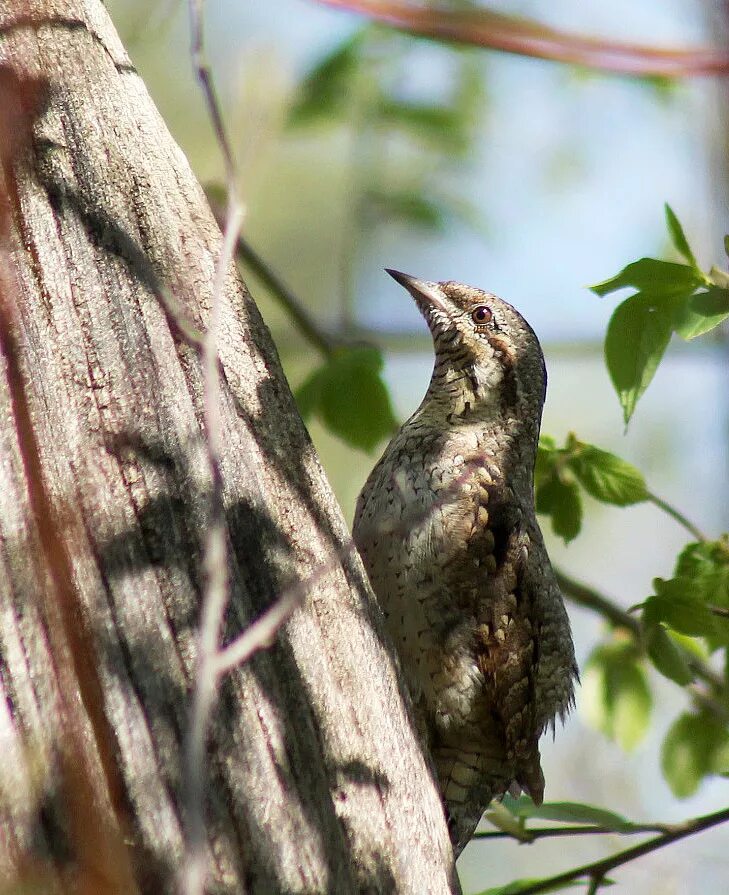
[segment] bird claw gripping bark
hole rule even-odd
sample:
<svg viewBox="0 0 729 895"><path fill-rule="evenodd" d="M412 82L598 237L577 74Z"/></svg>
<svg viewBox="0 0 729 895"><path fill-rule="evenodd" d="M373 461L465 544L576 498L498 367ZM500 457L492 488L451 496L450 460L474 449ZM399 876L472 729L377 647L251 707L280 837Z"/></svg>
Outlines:
<svg viewBox="0 0 729 895"><path fill-rule="evenodd" d="M468 842L491 799L522 789L540 804L544 788L538 745L543 730L571 708L577 671L568 619L535 515L533 473L546 386L544 358L535 333L515 309L492 294L454 282L425 282L395 271L387 271L413 296L432 333L436 359L429 388L416 413L400 428L369 477L358 499L353 533L397 651L412 698L417 727L434 761L456 857Z"/></svg>

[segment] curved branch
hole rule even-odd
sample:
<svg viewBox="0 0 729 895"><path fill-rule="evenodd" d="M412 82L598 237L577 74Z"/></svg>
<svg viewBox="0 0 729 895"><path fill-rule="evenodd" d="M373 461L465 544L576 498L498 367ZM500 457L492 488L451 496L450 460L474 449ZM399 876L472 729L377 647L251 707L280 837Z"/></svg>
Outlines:
<svg viewBox="0 0 729 895"><path fill-rule="evenodd" d="M616 73L641 76L682 77L694 75L729 75L729 55L722 50L710 48L662 48L607 40L561 31L538 22L485 9L456 9L439 6L425 7L401 0L318 0L321 4L362 14L398 29L433 39L475 45L510 53L588 67Z"/></svg>
<svg viewBox="0 0 729 895"><path fill-rule="evenodd" d="M326 359L331 357L339 341L327 334L306 309L301 301L262 256L258 254L242 234L239 234L236 246L236 259L242 264L260 281L278 302L293 322L302 336ZM225 208L216 194L215 188L206 188L206 195L212 211L222 231L225 225Z"/></svg>
<svg viewBox="0 0 729 895"><path fill-rule="evenodd" d="M591 609L601 615L614 627L620 627L626 629L637 638L640 637L640 625L639 621L616 603L593 588L569 576L561 570L554 569L558 584L564 595L573 602L586 608Z"/></svg>
<svg viewBox="0 0 729 895"><path fill-rule="evenodd" d="M254 249L243 236L239 236L236 253L239 261L246 266L250 271L272 294L282 306L294 323L303 337L326 358L330 358L336 347L336 341L321 328L305 308L299 299L280 277ZM213 205L213 210L217 220L222 220L218 215L218 209Z"/></svg>
<svg viewBox="0 0 729 895"><path fill-rule="evenodd" d="M647 500L672 518L679 524L685 528L696 540L704 543L709 540L707 536L685 516L677 509L656 495L651 492L647 492Z"/></svg>

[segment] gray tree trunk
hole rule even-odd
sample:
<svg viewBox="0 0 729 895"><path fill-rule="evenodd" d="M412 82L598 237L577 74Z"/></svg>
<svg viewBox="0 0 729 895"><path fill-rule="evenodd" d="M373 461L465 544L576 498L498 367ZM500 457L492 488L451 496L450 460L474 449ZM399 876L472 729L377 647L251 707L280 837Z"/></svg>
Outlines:
<svg viewBox="0 0 729 895"><path fill-rule="evenodd" d="M183 853L181 744L186 728L201 591L200 561L209 490L202 440L202 380L198 353L183 340L156 297L168 288L200 330L205 328L221 236L188 163L170 137L98 0L6 0L0 4L0 149L6 198L0 210L0 282L2 313L0 378L0 880L42 881L43 891L171 892ZM273 646L225 678L210 730L208 771L209 891L224 893L443 893L458 890L441 805L403 704L401 689L359 559L347 551L348 532L296 411L269 334L233 269L226 283L220 353L223 375L224 493L232 585L225 635L230 640L290 585L315 576L306 597Z"/></svg>

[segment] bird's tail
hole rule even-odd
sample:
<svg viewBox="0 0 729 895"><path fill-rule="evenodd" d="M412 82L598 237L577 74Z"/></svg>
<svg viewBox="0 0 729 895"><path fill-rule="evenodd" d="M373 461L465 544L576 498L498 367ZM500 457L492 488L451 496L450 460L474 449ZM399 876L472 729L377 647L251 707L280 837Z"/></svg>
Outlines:
<svg viewBox="0 0 729 895"><path fill-rule="evenodd" d="M538 749L531 752L529 756L522 759L510 760L505 757L502 750L470 752L455 748L439 747L434 752L434 759L447 814L450 835L456 858L470 840L484 812L494 798L500 799L508 791L517 797L522 790L529 794L536 804L541 804L543 798L544 782Z"/></svg>
<svg viewBox="0 0 729 895"><path fill-rule="evenodd" d="M503 794L508 788L512 778L503 759L493 758L483 752L468 752L455 748L441 747L433 753L442 795L445 805L451 839L457 857L471 838L484 812L493 797Z"/></svg>

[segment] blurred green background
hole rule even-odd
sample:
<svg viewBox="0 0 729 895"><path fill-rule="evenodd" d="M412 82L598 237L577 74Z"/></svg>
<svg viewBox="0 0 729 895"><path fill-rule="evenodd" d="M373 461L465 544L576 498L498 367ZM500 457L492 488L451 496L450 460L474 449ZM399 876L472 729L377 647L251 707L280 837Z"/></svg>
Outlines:
<svg viewBox="0 0 729 895"><path fill-rule="evenodd" d="M569 430L640 467L651 487L713 536L729 527L727 340L720 335L691 345L674 343L627 431L601 355L604 332L615 302L586 290L641 255L667 256L663 203L671 202L703 267L721 262L727 225L725 89L711 78L666 82L598 74L569 66L412 39L304 0L209 3L206 16L207 48L239 166L241 193L247 206L244 235L330 334L381 345L396 417L402 421L415 409L428 383L432 361L428 334L407 294L382 272L390 266L427 279L454 279L480 286L512 302L525 314L543 342L550 378L543 430L561 440ZM658 755L667 728L686 701L680 689L651 671L655 712L647 736L628 753L587 724L583 688L574 714L543 750L548 799L596 803L638 820L674 821L726 805L729 782L708 777L692 797L677 801L661 775ZM106 4L155 102L203 183L220 183L222 166L191 65L186 3L110 0ZM670 577L676 554L687 541L686 532L648 504L619 511L588 500L584 531L569 547L546 532L552 557L563 569L611 594L625 608L646 599L654 576ZM719 7L693 0L600 3L555 1L547 6L533 2L499 3L499 9L532 16L561 27L649 44L707 44L720 33ZM729 886L727 831L720 827L626 866L618 876L624 893L724 892ZM628 845L616 837L579 837L562 844L550 839L525 848L509 842L473 843L458 864L466 893L521 876L546 875ZM345 513L351 519L357 493L379 453L355 451L314 421L308 426ZM291 386L296 388L322 360L266 289L244 270L245 278L276 340ZM580 665L605 631L600 617L570 605ZM334 66L342 90L321 93L321 64Z"/></svg>

